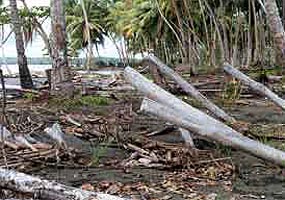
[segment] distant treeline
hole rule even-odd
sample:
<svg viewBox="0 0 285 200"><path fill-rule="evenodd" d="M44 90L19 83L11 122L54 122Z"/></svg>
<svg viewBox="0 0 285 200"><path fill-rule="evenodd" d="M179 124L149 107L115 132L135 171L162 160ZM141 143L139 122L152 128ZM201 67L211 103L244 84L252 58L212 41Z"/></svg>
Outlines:
<svg viewBox="0 0 285 200"><path fill-rule="evenodd" d="M121 65L120 60L117 58L97 57L99 58L95 58L95 62L94 60L95 65L104 65L119 66ZM29 65L51 65L51 59L47 57L40 57L38 58L28 58L27 60ZM8 57L4 59L0 58L0 61L2 61L2 64L8 64L10 65L17 64L17 58L15 57ZM85 64L86 60L85 58L73 58L75 59L71 59L71 64L74 66L82 66Z"/></svg>

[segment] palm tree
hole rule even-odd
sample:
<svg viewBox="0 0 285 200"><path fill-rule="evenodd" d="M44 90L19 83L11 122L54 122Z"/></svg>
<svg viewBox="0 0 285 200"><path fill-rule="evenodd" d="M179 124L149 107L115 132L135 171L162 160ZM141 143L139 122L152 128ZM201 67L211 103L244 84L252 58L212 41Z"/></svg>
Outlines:
<svg viewBox="0 0 285 200"><path fill-rule="evenodd" d="M66 33L66 28L64 10L64 1L60 0L51 0L51 15L52 37L52 64L53 72L51 88L54 93L58 94L72 96L74 89L71 78L71 70L68 64L67 50ZM60 90L60 93L55 92Z"/></svg>
<svg viewBox="0 0 285 200"><path fill-rule="evenodd" d="M67 25L67 31L69 35L70 39L70 44L69 42L70 48L74 51L82 50L83 49L87 49L87 69L91 66L94 59L93 50L94 45L97 49L99 45L104 43L104 34L105 34L103 26L104 26L104 17L106 14L106 8L100 4L103 2L89 0L81 0L77 1L76 0L72 1L69 1L66 10L67 15L66 19Z"/></svg>
<svg viewBox="0 0 285 200"><path fill-rule="evenodd" d="M21 0L22 4L23 3L24 7L25 8L21 9L19 13L23 21L23 31L25 42L25 44L32 43L34 33L35 34L39 34L43 41L45 45L46 50L47 50L49 55L51 56L51 47L49 38L47 33L44 29L42 25L49 16L50 12L50 11L49 7L42 6L29 8L27 5L25 0Z"/></svg>
<svg viewBox="0 0 285 200"><path fill-rule="evenodd" d="M33 87L33 83L30 72L29 71L27 63L27 59L25 55L25 51L23 39L23 35L21 29L21 25L22 27L18 14L18 12L16 0L8 0L10 1L11 15L11 23L13 26L13 30L15 35L16 41L16 45L18 60L19 71L20 77L20 82L22 87L25 88L29 89Z"/></svg>

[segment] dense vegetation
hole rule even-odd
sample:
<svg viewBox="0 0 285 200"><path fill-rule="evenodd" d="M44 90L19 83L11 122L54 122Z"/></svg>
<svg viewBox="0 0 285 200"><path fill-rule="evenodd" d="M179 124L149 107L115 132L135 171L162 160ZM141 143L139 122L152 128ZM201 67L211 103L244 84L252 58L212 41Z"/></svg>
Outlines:
<svg viewBox="0 0 285 200"><path fill-rule="evenodd" d="M82 50L86 52L86 63L87 69L94 64L94 50L98 50L98 45L104 45L104 40L108 37L114 44L122 62L127 63L137 54L153 53L168 64L175 65L181 64L195 72L195 66L204 66L212 68L218 66L225 61L229 62L236 66L249 66L258 64L284 66L283 49L285 43L281 41L284 34L283 26L280 30L281 21L285 9L283 1L242 0L236 1L212 0L87 0L65 0L64 11L66 24L68 53L69 57L77 57ZM48 34L44 29L43 24L50 16L51 11L49 6L45 7L35 6L29 9L24 0L20 1L26 6L19 8L19 15L22 20L22 31L25 44L32 42L34 34L40 35L45 43L47 52L51 57L51 42ZM10 12L10 6L2 6L0 12L0 21L2 26L12 23ZM6 38L2 38L2 42L6 42Z"/></svg>
<svg viewBox="0 0 285 200"><path fill-rule="evenodd" d="M253 63L259 61L265 62L275 61L272 59L272 36L268 30L264 5L262 1L248 0L231 1L195 0L185 0L181 1L171 0L119 0L115 1L111 0L67 0L65 6L70 55L75 56L83 49L90 50L104 44L104 37L108 37L116 44L120 57L126 61L134 53L153 52L163 59L168 63L178 63L176 62L189 63L192 65L201 63L213 66L217 65L221 60L225 60L233 62L238 65ZM49 16L49 7L35 7L30 9L26 8L21 9L19 14L23 20L23 28L24 38L26 43L32 41L34 33L39 33L42 29L36 21L42 24ZM9 24L9 7L2 7L0 18L2 25ZM282 14L282 1L277 1L280 9L280 14ZM83 17L85 12L87 18Z"/></svg>

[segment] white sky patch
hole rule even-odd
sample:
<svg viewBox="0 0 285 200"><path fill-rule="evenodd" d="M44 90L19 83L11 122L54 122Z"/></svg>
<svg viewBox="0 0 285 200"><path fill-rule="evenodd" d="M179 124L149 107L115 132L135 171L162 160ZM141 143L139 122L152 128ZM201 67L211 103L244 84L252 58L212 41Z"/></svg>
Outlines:
<svg viewBox="0 0 285 200"><path fill-rule="evenodd" d="M30 6L49 6L50 4L50 0L26 0L27 5ZM9 4L9 0L4 0L3 3L4 1L4 5L8 5ZM18 5L20 6L22 5L21 1L17 1Z"/></svg>
<svg viewBox="0 0 285 200"><path fill-rule="evenodd" d="M43 57L46 52L47 51L43 51L43 50L45 46L40 36L36 35L35 36L33 42L27 46L26 51L27 58L28 57ZM99 46L99 55L102 57L113 57L117 58L119 57L115 47L111 41L107 38L105 38L105 45L103 46ZM12 34L8 41L5 44L3 48L4 48L5 57L15 57L17 56L16 52L15 39L14 34ZM26 2L29 7L36 6L49 6L50 4L50 0L26 0ZM43 25L48 34L50 33L50 21L49 23L47 19L47 22ZM5 35L8 35L10 31L11 31L10 26L5 26ZM9 1L8 0L4 0L4 5L8 5ZM19 8L23 4L19 1L17 1ZM80 53L80 57L85 57L84 53ZM97 56L96 50L94 49L95 56Z"/></svg>

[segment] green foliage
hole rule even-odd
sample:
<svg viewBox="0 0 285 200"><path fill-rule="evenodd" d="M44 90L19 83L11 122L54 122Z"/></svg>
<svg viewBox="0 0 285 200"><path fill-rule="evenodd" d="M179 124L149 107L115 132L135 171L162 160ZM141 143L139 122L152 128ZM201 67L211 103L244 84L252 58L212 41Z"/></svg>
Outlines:
<svg viewBox="0 0 285 200"><path fill-rule="evenodd" d="M105 156L106 155L108 151L108 147L113 141L113 139L111 138L106 138L108 139L104 139L107 141L103 141L103 142L96 145L97 146L92 149L92 165L94 166L98 166L100 163L101 158Z"/></svg>
<svg viewBox="0 0 285 200"><path fill-rule="evenodd" d="M237 57L246 57L246 52L248 48L247 41L251 41L253 50L259 45L257 54L263 54L254 59L261 59L265 60L268 58L263 58L267 47L273 45L269 42L272 38L269 33L265 16L258 1L238 0L216 0L212 1L206 0L185 0L181 1L173 0L86 0L83 1L87 13L89 25L85 23L82 6L79 0L66 0L65 10L67 26L69 55L75 57L79 55L88 45L87 38L89 29L91 36L91 41L98 51L98 45L103 45L105 37L109 37L114 42L119 41L123 44L118 44L117 49L121 50L122 57L128 56L132 58L132 54L146 52L153 53L167 63L172 64L189 63L194 66L206 66L209 68L218 65L222 62L221 57L228 61L233 60L234 49L238 49L237 54L243 55ZM18 11L23 21L23 31L26 44L32 41L37 28L34 19L36 18L41 23L47 19L50 11L49 7L44 7L36 6L29 9L23 8ZM0 25L10 24L9 10L8 7L2 6L0 9ZM279 0L277 2L281 10L282 2ZM251 38L248 38L248 31L251 31ZM242 63L237 64L244 64L244 60L240 59ZM251 52L252 55L257 52Z"/></svg>
<svg viewBox="0 0 285 200"><path fill-rule="evenodd" d="M49 102L50 105L60 107L68 110L81 109L82 107L86 107L95 108L99 106L105 106L110 104L110 100L106 97L96 96L84 96L82 97L76 97L72 99L56 98L51 99Z"/></svg>
<svg viewBox="0 0 285 200"><path fill-rule="evenodd" d="M108 105L109 103L109 99L105 97L97 96L83 96L85 97L81 97L80 100L79 100L82 105L93 106L93 107L96 106L101 106Z"/></svg>
<svg viewBox="0 0 285 200"><path fill-rule="evenodd" d="M27 99L28 100L32 101L36 100L38 96L35 94L30 92L26 92L25 94L24 92L23 98Z"/></svg>
<svg viewBox="0 0 285 200"><path fill-rule="evenodd" d="M85 8L87 13L89 26L86 26L82 8L80 1L73 0L75 1L68 1L66 8L66 16L67 30L69 37L69 50L71 55L76 56L81 49L87 48L88 43L87 38L88 37L87 32L88 28L91 34L91 39L96 48L100 45L104 44L104 37L105 33L104 28L104 20L107 15L107 9L106 4L102 3L105 1L94 0L84 0Z"/></svg>
<svg viewBox="0 0 285 200"><path fill-rule="evenodd" d="M241 88L241 84L238 80L234 79L232 79L232 80L226 83L223 94L223 100L228 103L232 103L239 99L242 89Z"/></svg>
<svg viewBox="0 0 285 200"><path fill-rule="evenodd" d="M23 25L23 32L25 44L32 43L33 39L33 35L34 36L36 32L37 26L34 19L38 19L37 20L42 22L42 23L49 17L50 13L50 8L45 6L34 6L34 7L27 9L28 8L23 8L19 10L19 16L21 17Z"/></svg>

